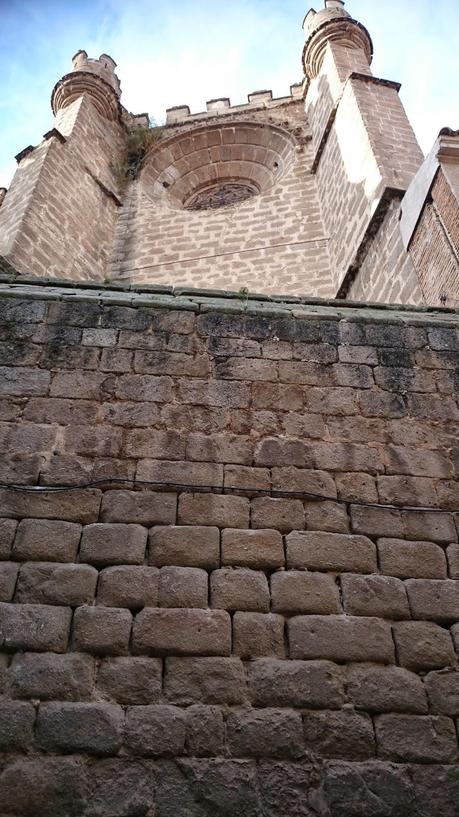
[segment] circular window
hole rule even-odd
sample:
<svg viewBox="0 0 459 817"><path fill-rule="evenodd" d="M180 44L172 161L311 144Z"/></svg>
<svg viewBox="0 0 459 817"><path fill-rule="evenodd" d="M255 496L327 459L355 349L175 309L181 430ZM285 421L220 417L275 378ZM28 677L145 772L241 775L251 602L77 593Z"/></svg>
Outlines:
<svg viewBox="0 0 459 817"><path fill-rule="evenodd" d="M189 211L204 211L235 205L267 191L282 178L294 160L295 142L289 133L276 125L251 122L223 122L216 125L183 131L159 143L146 159L140 178L141 188L145 195L162 206L183 208Z"/></svg>
<svg viewBox="0 0 459 817"><path fill-rule="evenodd" d="M215 209L232 205L242 202L255 195L260 191L255 185L245 181L239 181L227 182L213 184L208 187L193 194L184 204L185 208L191 210L200 210Z"/></svg>

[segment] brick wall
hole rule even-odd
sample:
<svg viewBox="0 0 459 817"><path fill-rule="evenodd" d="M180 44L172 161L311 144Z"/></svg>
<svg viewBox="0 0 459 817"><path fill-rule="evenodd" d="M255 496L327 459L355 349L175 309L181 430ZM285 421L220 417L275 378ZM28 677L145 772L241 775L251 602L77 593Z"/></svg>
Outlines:
<svg viewBox="0 0 459 817"><path fill-rule="evenodd" d="M369 308L297 301L213 298L203 293L77 290L25 285L1 287L1 482L52 485L136 477L140 484L104 482L74 491L30 493L0 489L0 685L0 808L3 817L264 817L383 817L455 817L459 787L457 728L459 715L459 524L457 480L457 313ZM384 509L377 504L432 506L440 513Z"/></svg>

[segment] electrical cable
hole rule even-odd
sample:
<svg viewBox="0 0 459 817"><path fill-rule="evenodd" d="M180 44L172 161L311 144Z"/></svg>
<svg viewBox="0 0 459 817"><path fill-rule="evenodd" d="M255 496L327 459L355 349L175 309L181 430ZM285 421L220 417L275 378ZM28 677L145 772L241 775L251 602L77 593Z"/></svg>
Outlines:
<svg viewBox="0 0 459 817"><path fill-rule="evenodd" d="M310 499L319 501L377 509L419 513L448 513L459 514L459 508L454 509L437 508L425 506L406 506L364 501L331 496L305 491L290 491L232 486L216 486L194 485L161 481L140 480L133 478L111 477L72 484L46 485L30 485L0 482L0 488L15 492L32 493L52 493L69 492L106 485L130 485L134 487L152 487L162 490L170 490L180 492L198 493L237 494L263 497L280 498Z"/></svg>

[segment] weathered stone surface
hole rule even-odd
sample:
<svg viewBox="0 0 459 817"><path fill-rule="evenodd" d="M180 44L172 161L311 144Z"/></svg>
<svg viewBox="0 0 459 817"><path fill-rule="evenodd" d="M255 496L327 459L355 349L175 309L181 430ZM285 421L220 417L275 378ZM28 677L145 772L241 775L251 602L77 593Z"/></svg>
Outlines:
<svg viewBox="0 0 459 817"><path fill-rule="evenodd" d="M265 614L249 612L236 612L233 617L233 652L243 659L267 656L281 658L285 657L284 630L284 618L273 613Z"/></svg>
<svg viewBox="0 0 459 817"><path fill-rule="evenodd" d="M211 495L207 494L181 494L179 498L178 515L178 525L207 525L225 528L249 528L249 500L243 497Z"/></svg>
<svg viewBox="0 0 459 817"><path fill-rule="evenodd" d="M247 687L243 664L239 658L204 657L200 658L180 658L170 657L166 659L164 685L164 694L170 702L178 705L185 706L191 703L216 704L230 706L247 703Z"/></svg>
<svg viewBox="0 0 459 817"><path fill-rule="evenodd" d="M162 567L159 573L159 583L158 606L162 607L177 608L183 607L194 608L206 608L208 604L208 574L203 569L184 567L170 567Z"/></svg>
<svg viewBox="0 0 459 817"><path fill-rule="evenodd" d="M134 610L139 610L145 607L156 607L158 602L159 571L154 567L122 565L104 569L100 572L97 596L97 604L112 607L124 607Z"/></svg>
<svg viewBox="0 0 459 817"><path fill-rule="evenodd" d="M0 643L3 648L9 650L23 650L65 652L68 643L72 613L70 607L52 607L33 604L14 604L0 603Z"/></svg>
<svg viewBox="0 0 459 817"><path fill-rule="evenodd" d="M90 699L93 692L95 667L92 656L75 653L60 654L50 653L37 653L29 652L18 654L14 657L8 670L7 682L9 694L14 698L71 701L82 701Z"/></svg>
<svg viewBox="0 0 459 817"><path fill-rule="evenodd" d="M451 579L459 579L459 544L451 544L447 550L447 554L449 575Z"/></svg>
<svg viewBox="0 0 459 817"><path fill-rule="evenodd" d="M148 757L178 757L184 752L186 720L184 711L176 707L165 705L156 706L146 706L128 707L126 714L126 721L125 742L128 749L136 755Z"/></svg>
<svg viewBox="0 0 459 817"><path fill-rule="evenodd" d="M84 768L78 760L71 758L46 758L27 757L14 759L5 765L0 776L0 801L8 806L7 816L34 817L80 817L86 807L86 784Z"/></svg>
<svg viewBox="0 0 459 817"><path fill-rule="evenodd" d="M36 561L75 562L82 530L80 525L69 522L44 520L40 519L26 519L19 522L13 548L13 554L15 559L23 561L31 560Z"/></svg>
<svg viewBox="0 0 459 817"><path fill-rule="evenodd" d="M294 533L286 537L287 549L287 567L323 571L329 570L362 573L372 573L377 571L376 548L372 541L362 536L351 536L333 533L316 532Z"/></svg>
<svg viewBox="0 0 459 817"><path fill-rule="evenodd" d="M121 758L100 758L92 762L87 768L88 782L88 806L84 817L105 817L109 814L115 817L135 817L135 815L147 815L149 810L153 808L156 778L156 773L153 761L144 761L123 757Z"/></svg>
<svg viewBox="0 0 459 817"><path fill-rule="evenodd" d="M106 700L127 705L156 703L160 700L161 690L162 660L157 658L137 657L126 657L104 658L99 665L97 675L97 690L99 695Z"/></svg>
<svg viewBox="0 0 459 817"><path fill-rule="evenodd" d="M44 520L55 520L73 522L88 524L97 520L101 498L101 491L89 488L79 490L77 504L71 491L59 493L40 492L39 494L28 494L0 489L0 505L4 514L9 517L18 518L31 517L26 521L35 525L37 519ZM42 552L37 558L51 560L51 556Z"/></svg>
<svg viewBox="0 0 459 817"><path fill-rule="evenodd" d="M260 707L268 706L277 707L295 707L317 709L338 709L342 705L344 697L341 673L336 665L328 661L285 661L270 659L257 659L248 664L248 684L253 705Z"/></svg>
<svg viewBox="0 0 459 817"><path fill-rule="evenodd" d="M220 561L220 533L217 527L191 526L158 526L152 528L149 535L149 562L160 567L168 565L173 565L187 567L197 567L207 569L213 569L219 567Z"/></svg>
<svg viewBox="0 0 459 817"><path fill-rule="evenodd" d="M139 524L97 524L86 526L83 530L80 552L81 560L97 566L133 564L143 564L147 540L147 530Z"/></svg>
<svg viewBox="0 0 459 817"><path fill-rule="evenodd" d="M242 710L230 712L226 724L227 743L232 757L262 757L299 758L304 755L304 747L301 714L290 711L271 709L261 710Z"/></svg>
<svg viewBox="0 0 459 817"><path fill-rule="evenodd" d="M211 606L231 611L240 610L252 612L268 612L270 603L268 582L264 573L244 568L234 569L225 568L212 572L210 579Z"/></svg>
<svg viewBox="0 0 459 817"><path fill-rule="evenodd" d="M449 632L441 627L431 622L396 622L393 627L394 638L396 647L398 662L402 666L415 671L431 669L439 669L452 666L455 661L455 655L452 640Z"/></svg>
<svg viewBox="0 0 459 817"><path fill-rule="evenodd" d="M137 492L122 490L115 490L104 493L101 509L101 518L103 522L124 523L132 524L136 523L147 526L175 524L176 518L176 494L164 493L155 493L148 491Z"/></svg>
<svg viewBox="0 0 459 817"><path fill-rule="evenodd" d="M431 712L455 717L459 717L459 670L454 670L439 672L430 672L425 678L425 684Z"/></svg>
<svg viewBox="0 0 459 817"><path fill-rule="evenodd" d="M392 620L406 619L410 618L410 610L407 596L403 582L397 578L377 576L360 576L345 574L340 579L343 596L343 607L347 614L357 616L375 616Z"/></svg>
<svg viewBox="0 0 459 817"><path fill-rule="evenodd" d="M340 761L332 761L326 765L323 787L323 797L332 817L383 817L389 816L418 817L419 813L414 803L414 789L406 770L403 766L379 762L352 763ZM352 797L348 796L352 791Z"/></svg>
<svg viewBox="0 0 459 817"><path fill-rule="evenodd" d="M4 519L0 519L0 558L3 560L10 558L11 550L16 530L18 524L16 520Z"/></svg>
<svg viewBox="0 0 459 817"><path fill-rule="evenodd" d="M35 709L30 702L8 701L5 700L0 703L0 751L5 752L14 752L27 751L32 747L34 740Z"/></svg>
<svg viewBox="0 0 459 817"><path fill-rule="evenodd" d="M379 539L377 545L381 572L404 579L411 578L440 579L446 578L447 570L444 550L434 543L426 542L410 542L405 540L391 539Z"/></svg>
<svg viewBox="0 0 459 817"><path fill-rule="evenodd" d="M375 717L375 725L378 757L393 760L397 762L421 762L447 763L456 760L458 755L457 738L453 721L447 717L439 716L428 716L392 715L386 714Z"/></svg>
<svg viewBox="0 0 459 817"><path fill-rule="evenodd" d="M15 563L11 562L0 563L0 602L9 602L12 600L15 590L19 566Z"/></svg>
<svg viewBox="0 0 459 817"><path fill-rule="evenodd" d="M304 613L325 615L341 612L338 589L332 577L326 574L310 573L304 571L291 570L284 572L279 572L272 575L271 580L272 610L279 613Z"/></svg>
<svg viewBox="0 0 459 817"><path fill-rule="evenodd" d="M387 622L374 618L334 616L303 616L290 619L288 625L290 656L294 659L330 659L338 662L359 661L373 661L383 663L394 663L395 658L390 626Z"/></svg>
<svg viewBox="0 0 459 817"><path fill-rule="evenodd" d="M103 656L107 655L112 656L127 655L132 624L132 616L129 610L116 608L88 607L82 606L75 611L73 623L73 646L75 650Z"/></svg>
<svg viewBox="0 0 459 817"><path fill-rule="evenodd" d="M45 751L80 752L98 755L115 755L121 746L124 715L122 707L106 704L68 703L47 703L40 706L37 721L37 744Z"/></svg>
<svg viewBox="0 0 459 817"><path fill-rule="evenodd" d="M222 530L222 564L234 567L246 567L261 570L276 569L284 566L285 562L284 548L281 534L276 530L248 530L244 531L232 529Z"/></svg>
<svg viewBox="0 0 459 817"><path fill-rule="evenodd" d="M268 528L272 528L284 533L288 533L293 530L300 530L304 529L305 521L303 504L300 500L263 497L261 498L253 499L251 503L251 523L252 527L261 529Z"/></svg>
<svg viewBox="0 0 459 817"><path fill-rule="evenodd" d="M94 598L99 573L94 568L87 565L32 562L21 565L15 596L15 603L21 603L67 605L73 607L86 604L91 604Z"/></svg>
<svg viewBox="0 0 459 817"><path fill-rule="evenodd" d="M186 711L186 747L188 754L194 757L203 757L222 756L224 753L224 744L225 730L222 711L219 707L204 706L197 704L189 707Z"/></svg>
<svg viewBox="0 0 459 817"><path fill-rule="evenodd" d="M350 710L344 710L340 712L333 711L311 712L304 715L304 738L306 749L326 758L333 758L345 760L364 760L375 756L375 742L371 718L367 715L357 714Z"/></svg>
<svg viewBox="0 0 459 817"><path fill-rule="evenodd" d="M413 618L446 622L453 622L459 620L459 581L447 580L433 580L409 579L405 583Z"/></svg>
<svg viewBox="0 0 459 817"><path fill-rule="evenodd" d="M136 616L133 632L133 649L136 654L179 655L189 655L228 656L231 651L231 620L229 614L222 610L176 609L160 609L146 608Z"/></svg>
<svg viewBox="0 0 459 817"><path fill-rule="evenodd" d="M428 708L425 688L419 676L405 669L393 666L384 667L376 664L352 664L346 669L345 680L345 686L347 695L355 707L370 712L386 712L422 714L427 714Z"/></svg>

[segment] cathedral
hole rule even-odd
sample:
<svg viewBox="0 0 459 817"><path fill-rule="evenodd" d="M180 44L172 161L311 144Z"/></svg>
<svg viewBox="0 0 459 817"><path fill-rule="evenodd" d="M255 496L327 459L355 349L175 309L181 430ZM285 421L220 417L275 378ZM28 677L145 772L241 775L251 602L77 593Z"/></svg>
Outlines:
<svg viewBox="0 0 459 817"><path fill-rule="evenodd" d="M12 184L0 197L0 817L459 817L459 132L443 129L425 160L398 97L399 84L372 75L372 37L338 0L329 0L304 18L303 80L281 99L262 89L236 107L224 96L195 113L185 104L170 108L162 128L123 108L114 59L77 51L71 71L52 90L53 123L40 144L22 149Z"/></svg>
<svg viewBox="0 0 459 817"><path fill-rule="evenodd" d="M371 69L373 46L369 32L345 10L343 0L326 0L323 10L310 10L304 19L303 82L291 86L289 96L274 98L270 90L249 93L247 104L232 106L228 98L209 100L204 112L192 113L186 104L168 109L165 127L150 128L148 114L131 114L123 107L115 61L105 53L95 60L80 50L73 58L73 70L57 82L50 99L55 120L40 145L27 147L17 155L18 169L0 210L0 256L5 269L28 275L84 282L172 286L403 304L456 306L459 302L458 230L459 218L459 135L444 128L425 161L399 98L399 84L374 76Z"/></svg>

